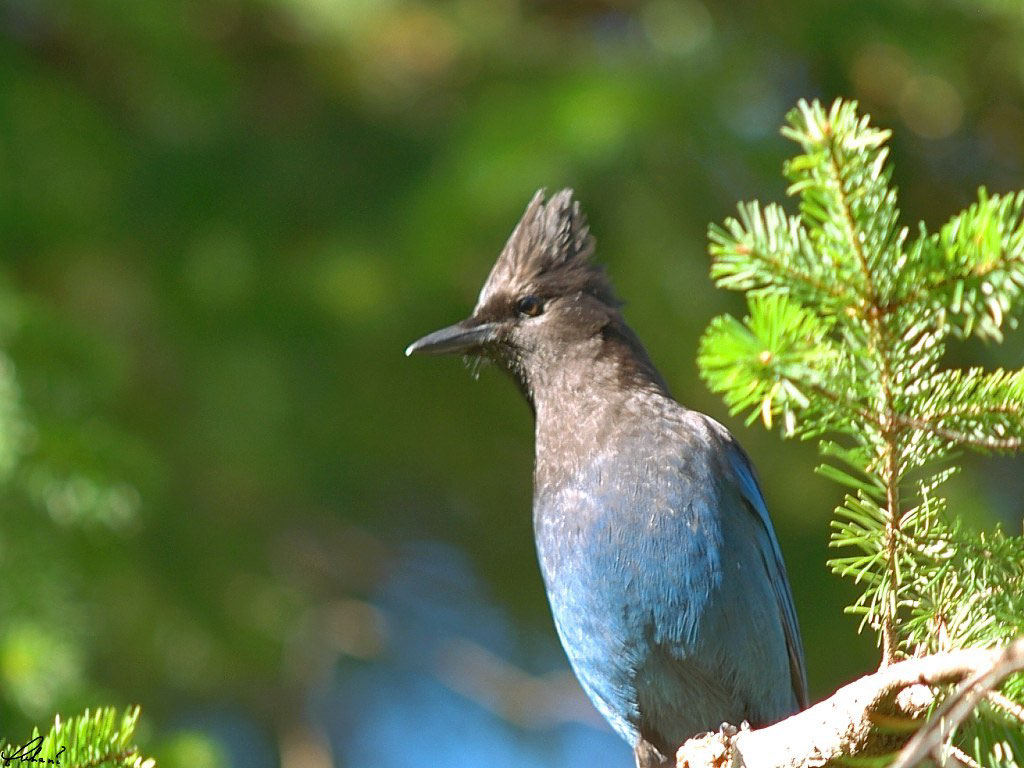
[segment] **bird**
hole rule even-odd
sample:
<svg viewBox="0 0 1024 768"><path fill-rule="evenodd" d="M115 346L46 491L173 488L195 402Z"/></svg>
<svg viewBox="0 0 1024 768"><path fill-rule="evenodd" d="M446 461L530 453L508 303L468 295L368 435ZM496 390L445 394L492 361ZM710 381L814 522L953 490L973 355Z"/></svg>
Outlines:
<svg viewBox="0 0 1024 768"><path fill-rule="evenodd" d="M766 726L805 708L808 704L803 646L782 554L752 462L728 429L713 418L677 403L635 332L627 324L605 269L594 261L595 239L571 188L549 197L543 188L533 196L498 257L468 318L410 343L405 354L457 354L494 363L511 375L533 410L535 429L533 520L537 554L555 626L568 660L587 695L614 730L632 746L636 768L672 765L676 749L689 738L725 726Z"/></svg>

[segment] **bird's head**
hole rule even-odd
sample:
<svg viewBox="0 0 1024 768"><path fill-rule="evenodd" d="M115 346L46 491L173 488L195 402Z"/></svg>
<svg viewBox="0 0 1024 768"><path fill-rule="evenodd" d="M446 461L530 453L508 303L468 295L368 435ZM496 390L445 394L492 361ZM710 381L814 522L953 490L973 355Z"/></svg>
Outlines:
<svg viewBox="0 0 1024 768"><path fill-rule="evenodd" d="M563 189L545 202L543 189L535 194L495 263L469 318L423 337L406 348L406 354L423 353L437 354L452 353L495 361L515 377L532 406L539 388L549 392L572 390L581 381L610 381L629 387L650 387L667 393L667 387L640 342L622 318L617 300L604 270L592 261L594 242L582 212L570 189Z"/></svg>
<svg viewBox="0 0 1024 768"><path fill-rule="evenodd" d="M545 201L543 189L534 195L493 267L471 315L464 320L423 337L407 347L406 353L453 353L491 358L519 376L539 359L561 359L574 347L600 336L603 329L619 317L619 303L602 268L590 261L595 247L585 217L571 190L566 188Z"/></svg>

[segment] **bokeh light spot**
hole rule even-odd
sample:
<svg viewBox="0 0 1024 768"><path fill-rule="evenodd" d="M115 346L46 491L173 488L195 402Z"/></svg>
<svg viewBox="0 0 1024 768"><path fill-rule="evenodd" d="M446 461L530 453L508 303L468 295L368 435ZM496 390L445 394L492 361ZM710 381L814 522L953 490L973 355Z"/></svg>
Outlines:
<svg viewBox="0 0 1024 768"><path fill-rule="evenodd" d="M941 139L952 135L961 125L964 113L963 103L958 91L949 81L934 75L912 76L902 88L899 98L900 113L909 128L922 137L930 139Z"/></svg>
<svg viewBox="0 0 1024 768"><path fill-rule="evenodd" d="M698 0L653 0L643 8L641 15L644 32L656 50L666 55L678 57L688 57L700 51L711 41L713 34L713 22L707 7Z"/></svg>

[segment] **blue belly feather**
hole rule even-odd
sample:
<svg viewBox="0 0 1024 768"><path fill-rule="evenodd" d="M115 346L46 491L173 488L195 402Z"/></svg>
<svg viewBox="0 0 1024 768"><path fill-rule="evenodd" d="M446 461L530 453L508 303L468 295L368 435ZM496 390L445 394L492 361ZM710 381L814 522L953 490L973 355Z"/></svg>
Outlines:
<svg viewBox="0 0 1024 768"><path fill-rule="evenodd" d="M712 447L698 440L680 447L665 465L626 463L618 458L642 447L626 443L598 455L564 481L539 488L534 504L538 553L557 629L574 670L591 699L618 732L633 745L641 736L663 750L671 750L695 733L716 729L722 722L764 724L795 712L802 698L802 651L779 549L757 484L744 455L731 443ZM792 637L796 639L797 675L790 667Z"/></svg>

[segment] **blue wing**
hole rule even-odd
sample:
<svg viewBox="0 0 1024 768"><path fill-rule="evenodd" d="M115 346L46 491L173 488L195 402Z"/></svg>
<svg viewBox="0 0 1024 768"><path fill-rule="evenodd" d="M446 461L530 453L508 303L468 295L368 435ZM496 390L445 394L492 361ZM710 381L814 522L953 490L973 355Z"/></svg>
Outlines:
<svg viewBox="0 0 1024 768"><path fill-rule="evenodd" d="M772 576L771 580L781 615L790 662L790 670L794 693L801 709L808 707L808 698L803 646L784 562L774 529L759 486L749 459L733 440L730 463L739 483L741 492L752 512L758 516L770 546L770 551L766 553L765 564Z"/></svg>

